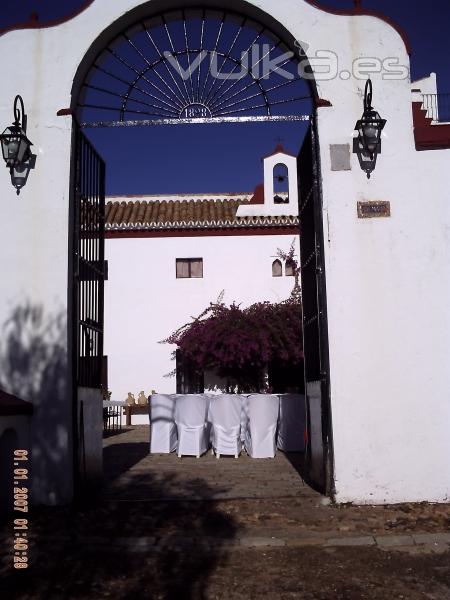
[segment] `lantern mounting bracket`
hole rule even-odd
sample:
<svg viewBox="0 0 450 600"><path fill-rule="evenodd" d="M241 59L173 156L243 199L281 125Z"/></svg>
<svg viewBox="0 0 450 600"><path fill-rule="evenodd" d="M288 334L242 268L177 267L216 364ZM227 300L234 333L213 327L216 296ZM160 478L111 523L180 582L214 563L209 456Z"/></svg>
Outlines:
<svg viewBox="0 0 450 600"><path fill-rule="evenodd" d="M25 112L23 100L20 95L16 95L13 108L15 121L14 120L14 125L21 128L26 134L27 124L27 116ZM17 106L20 104L20 107Z"/></svg>

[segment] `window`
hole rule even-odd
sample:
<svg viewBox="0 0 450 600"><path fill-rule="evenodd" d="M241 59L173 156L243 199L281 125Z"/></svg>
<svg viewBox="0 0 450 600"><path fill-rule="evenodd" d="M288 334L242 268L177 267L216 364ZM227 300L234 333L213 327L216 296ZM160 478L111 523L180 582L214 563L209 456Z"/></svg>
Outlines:
<svg viewBox="0 0 450 600"><path fill-rule="evenodd" d="M176 259L176 278L203 278L203 258L187 258L185 259Z"/></svg>
<svg viewBox="0 0 450 600"><path fill-rule="evenodd" d="M289 203L289 184L288 169L286 165L279 162L273 169L273 172L274 204L285 204Z"/></svg>
<svg viewBox="0 0 450 600"><path fill-rule="evenodd" d="M293 261L287 260L285 266L285 275L288 276L294 276L295 274L295 265Z"/></svg>
<svg viewBox="0 0 450 600"><path fill-rule="evenodd" d="M276 259L272 264L272 277L281 277L282 275L282 264L280 260Z"/></svg>

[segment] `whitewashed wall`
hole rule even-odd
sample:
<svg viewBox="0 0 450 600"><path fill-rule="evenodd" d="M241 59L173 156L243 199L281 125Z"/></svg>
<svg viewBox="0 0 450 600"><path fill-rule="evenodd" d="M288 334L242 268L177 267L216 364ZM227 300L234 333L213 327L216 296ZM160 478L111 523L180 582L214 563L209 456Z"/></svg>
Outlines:
<svg viewBox="0 0 450 600"><path fill-rule="evenodd" d="M449 337L450 271L448 267L450 212L448 174L450 151L418 153L414 149L410 81L385 80L373 73L375 106L388 121L382 154L374 177L368 182L354 160L351 172L330 172L329 144L349 143L354 125L362 110L361 93L365 82L338 77L318 84L319 97L329 100L334 107L318 109L323 179L332 399L337 500L361 502L393 502L409 500L445 501L450 495L450 401L450 352ZM41 30L15 31L0 37L0 56L15 58L0 63L0 122L6 127L12 120L11 106L16 93L22 93L29 113L29 133L38 155L37 168L19 199L15 195L5 168L0 169L0 245L2 288L0 299L0 328L23 301L45 308L49 318L66 313L68 277L68 184L70 161L70 117L56 117L57 110L71 105L71 86L80 61L104 29L140 3L135 0L97 0L79 16L59 26ZM379 18L335 16L313 7L304 0L251 0L246 4L266 12L295 38L308 43L307 56L312 57L320 50L332 50L339 55L340 69L350 70L355 57L397 57L404 65L410 62L401 36ZM66 352L62 352L58 379L44 394L42 389L21 397L40 407L34 414L34 470L42 484L36 497L41 502L64 502L71 498L71 459L70 376ZM391 201L392 219L357 221L355 203L361 199ZM17 392L13 378L2 370L5 390ZM49 409L54 416L51 432L45 417ZM144 4L147 13L160 4L153 0ZM42 442L50 432L52 436L51 452ZM22 382L32 380L32 373L23 373ZM67 347L66 335L62 332L61 341Z"/></svg>
<svg viewBox="0 0 450 600"><path fill-rule="evenodd" d="M336 499L341 502L390 503L405 501L447 501L450 497L450 369L449 333L450 273L447 262L450 252L450 189L448 183L449 151L415 152L409 82L386 82L374 78L374 105L388 122L376 171L369 181L359 168L356 156L352 156L352 171L331 172L329 144L346 143L360 101L352 94L332 95L333 107L319 109L319 121L324 197L324 220L331 372L331 394L335 459ZM357 200L390 200L392 216L387 219L357 219ZM380 38L378 52L402 55L402 46L387 34Z"/></svg>
<svg viewBox="0 0 450 600"><path fill-rule="evenodd" d="M159 393L175 393L177 379L163 377L175 369L175 362L170 359L175 346L159 343L179 327L198 315L225 290L224 303L236 302L246 306L258 301L282 301L289 297L294 284L294 277L272 277L272 262L276 259L277 247L287 252L293 240L299 256L299 237L292 235L255 235L251 236L232 236L149 238L110 238L106 240L106 258L108 262L109 275L105 287L105 352L108 356L108 385L112 393L112 400L124 400L130 391L136 395L142 390L149 394L153 388ZM176 279L175 258L203 258L203 278Z"/></svg>

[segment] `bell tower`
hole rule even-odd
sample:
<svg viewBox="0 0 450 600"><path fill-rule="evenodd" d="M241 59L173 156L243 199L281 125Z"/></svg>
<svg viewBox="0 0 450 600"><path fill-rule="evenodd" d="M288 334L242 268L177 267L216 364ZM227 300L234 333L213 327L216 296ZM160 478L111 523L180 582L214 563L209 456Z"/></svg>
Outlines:
<svg viewBox="0 0 450 600"><path fill-rule="evenodd" d="M297 157L286 152L281 144L278 144L273 153L267 156L263 157L264 181L263 188L263 194L256 193L250 204L244 204L239 207L237 216L298 216L298 191L297 168ZM257 188L258 193L261 188Z"/></svg>
<svg viewBox="0 0 450 600"><path fill-rule="evenodd" d="M293 216L298 214L298 196L297 173L297 161L296 157L286 152L281 144L278 144L272 154L263 158L264 170L264 201L265 207L270 208L270 214L275 216L288 215Z"/></svg>

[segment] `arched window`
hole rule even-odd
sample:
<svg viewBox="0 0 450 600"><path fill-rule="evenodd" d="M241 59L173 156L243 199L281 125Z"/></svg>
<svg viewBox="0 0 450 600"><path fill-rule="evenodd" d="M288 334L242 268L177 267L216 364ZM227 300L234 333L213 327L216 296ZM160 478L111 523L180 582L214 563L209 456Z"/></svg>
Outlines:
<svg viewBox="0 0 450 600"><path fill-rule="evenodd" d="M295 274L295 264L293 261L289 260L287 260L285 266L285 275L288 276L294 276Z"/></svg>
<svg viewBox="0 0 450 600"><path fill-rule="evenodd" d="M286 165L282 163L278 163L273 170L274 203L277 204L284 204L289 203L289 182L288 169Z"/></svg>
<svg viewBox="0 0 450 600"><path fill-rule="evenodd" d="M273 261L272 266L272 277L281 277L282 275L282 264L280 260L277 259Z"/></svg>

